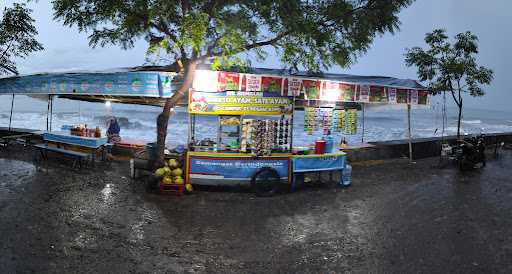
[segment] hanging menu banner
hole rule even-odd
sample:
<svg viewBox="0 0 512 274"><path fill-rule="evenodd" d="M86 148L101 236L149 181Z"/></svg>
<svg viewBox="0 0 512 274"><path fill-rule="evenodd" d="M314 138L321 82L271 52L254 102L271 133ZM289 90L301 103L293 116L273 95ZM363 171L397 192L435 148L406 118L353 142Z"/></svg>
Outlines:
<svg viewBox="0 0 512 274"><path fill-rule="evenodd" d="M387 89L388 93L388 102L391 104L396 104L397 102L397 90L394 88L389 88Z"/></svg>
<svg viewBox="0 0 512 274"><path fill-rule="evenodd" d="M355 101L356 87L356 85L342 83L340 84L342 92L340 100L342 101L346 101L350 102L351 101Z"/></svg>
<svg viewBox="0 0 512 274"><path fill-rule="evenodd" d="M281 93L282 85L283 78L279 77L275 77L263 76L261 78L261 87L263 92L276 93L280 94Z"/></svg>
<svg viewBox="0 0 512 274"><path fill-rule="evenodd" d="M285 80L287 83L287 96L299 96L300 94L301 89L302 85L302 80L298 78L288 78Z"/></svg>
<svg viewBox="0 0 512 274"><path fill-rule="evenodd" d="M339 82L331 81L321 81L321 93L320 98L321 100L330 101L337 101L341 98L343 98L342 90Z"/></svg>
<svg viewBox="0 0 512 274"><path fill-rule="evenodd" d="M359 96L359 101L362 102L370 102L370 86L368 85L360 85Z"/></svg>
<svg viewBox="0 0 512 274"><path fill-rule="evenodd" d="M386 103L388 99L387 98L385 91L385 88L381 86L371 86L370 89L370 102L377 103Z"/></svg>
<svg viewBox="0 0 512 274"><path fill-rule="evenodd" d="M303 80L302 83L304 96L306 100L318 100L320 96L319 87L319 81L313 80Z"/></svg>
<svg viewBox="0 0 512 274"><path fill-rule="evenodd" d="M240 75L239 73L227 72L219 72L218 75L217 90L220 91L236 91L240 90Z"/></svg>
<svg viewBox="0 0 512 274"><path fill-rule="evenodd" d="M293 102L291 98L275 96L275 94L262 92L256 92L252 93L246 92L219 92L215 93L199 92L191 90L189 93L189 113L200 114L233 115L272 115L291 114L293 110Z"/></svg>
<svg viewBox="0 0 512 274"><path fill-rule="evenodd" d="M415 104L425 105L429 103L429 94L427 90L404 89L394 88L381 85L347 83L334 80L315 79L290 76L269 75L261 74L251 74L220 71L198 70L197 69L193 86L194 90L205 92L222 92L231 91L260 92L273 93L277 96L299 97L304 93L304 99L313 101L318 100L330 102L346 102L379 103L404 104L410 103ZM102 87L106 90L115 89L115 84L106 82ZM53 91L63 88L56 83L49 83L48 86ZM140 83L136 82L132 84L132 89L136 90L140 88ZM86 89L94 88L94 83L87 83L83 85Z"/></svg>
<svg viewBox="0 0 512 274"><path fill-rule="evenodd" d="M429 100L428 93L427 91L418 91L418 104L422 105L426 105L429 104Z"/></svg>
<svg viewBox="0 0 512 274"><path fill-rule="evenodd" d="M261 76L248 74L243 76L245 77L245 90L248 91L261 91L262 89L262 85L261 80L262 82Z"/></svg>
<svg viewBox="0 0 512 274"><path fill-rule="evenodd" d="M407 104L409 101L408 94L408 90L404 89L397 89L397 103L402 104Z"/></svg>
<svg viewBox="0 0 512 274"><path fill-rule="evenodd" d="M418 103L418 91L416 90L410 90L410 101L412 105L417 105Z"/></svg>

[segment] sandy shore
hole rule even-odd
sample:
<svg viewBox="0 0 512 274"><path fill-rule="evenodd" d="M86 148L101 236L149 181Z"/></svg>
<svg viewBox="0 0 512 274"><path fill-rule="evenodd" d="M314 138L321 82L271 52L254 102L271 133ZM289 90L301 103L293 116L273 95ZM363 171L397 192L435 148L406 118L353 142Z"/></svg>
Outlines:
<svg viewBox="0 0 512 274"><path fill-rule="evenodd" d="M499 273L512 273L512 179L512 153L506 151L500 160L491 160L485 169L461 175L455 168L437 169L437 159L420 160L414 166L400 160L354 167L353 185L350 189L328 188L311 188L300 192L269 198L257 198L249 193L199 191L182 198L148 193L141 182L128 179L128 163L101 164L93 171L76 172L70 169L68 162L52 163L47 173L36 170L30 161L30 149L15 147L0 150L0 273L272 273L325 273L329 272L382 273Z"/></svg>

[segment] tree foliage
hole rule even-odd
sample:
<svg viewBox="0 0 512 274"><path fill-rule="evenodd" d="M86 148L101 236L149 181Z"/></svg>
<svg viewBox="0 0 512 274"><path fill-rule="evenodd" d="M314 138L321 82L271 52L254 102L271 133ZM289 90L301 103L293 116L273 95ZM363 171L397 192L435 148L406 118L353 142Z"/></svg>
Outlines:
<svg viewBox="0 0 512 274"><path fill-rule="evenodd" d="M42 50L43 48L41 44L34 38L38 33L34 25L34 21L31 16L31 10L27 8L25 4L15 3L12 7L4 9L0 23L0 74L19 74L15 62L15 58L24 58L33 52Z"/></svg>
<svg viewBox="0 0 512 274"><path fill-rule="evenodd" d="M341 1L322 1L258 0L232 1L210 0L206 1L192 0L173 1L165 0L54 0L55 18L63 20L64 24L70 26L77 25L80 31L89 31L91 46L112 44L127 48L132 47L137 39L144 38L149 42L149 52L154 53L161 50L180 61L211 58L228 59L242 52L253 51L260 57L265 58L263 47L270 46L277 50L283 63L302 66L310 70L317 70L335 65L346 66L354 62L358 55L367 51L376 35L397 30L399 25L398 12L413 1L409 0L377 1L373 0Z"/></svg>
<svg viewBox="0 0 512 274"><path fill-rule="evenodd" d="M416 47L407 50L405 57L407 66L413 66L417 67L417 73L420 80L428 83L428 88L436 94L443 92L450 92L454 101L459 109L459 114L457 135L460 137L460 126L463 104L463 94L468 93L472 96L483 96L485 93L482 86L491 84L493 77L493 71L477 64L476 56L479 52L478 47L478 37L470 32L459 33L454 38L454 43L450 42L445 30L437 29L431 33L427 33L425 37L425 41L428 47L427 49Z"/></svg>
<svg viewBox="0 0 512 274"><path fill-rule="evenodd" d="M162 115L159 119L158 151L163 152L162 131L166 130L168 113L189 88L196 65L207 61L213 63L214 67L243 63L242 53L249 53L261 60L265 59L269 50L274 50L283 62L291 68L301 68L316 72L334 65L345 67L356 61L357 57L367 51L376 36L389 32L394 33L399 27L398 13L413 2L413 0L331 0L327 1L293 0L181 0L177 1L167 0L52 0L56 17L68 26L77 26L79 30L90 33L89 40L91 46L119 45L123 48L131 48L138 39L144 39L149 43L148 56L167 59L169 64L175 64L184 75L183 86L166 102ZM160 128L160 123L164 123L165 128Z"/></svg>

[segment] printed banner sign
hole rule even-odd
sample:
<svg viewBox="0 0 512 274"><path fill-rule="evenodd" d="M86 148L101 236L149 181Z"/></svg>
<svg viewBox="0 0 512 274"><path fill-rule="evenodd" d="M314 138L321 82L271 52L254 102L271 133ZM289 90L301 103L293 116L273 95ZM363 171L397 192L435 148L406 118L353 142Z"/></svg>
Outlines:
<svg viewBox="0 0 512 274"><path fill-rule="evenodd" d="M318 100L320 96L320 93L319 88L320 82L315 80L303 80L302 83L303 90L304 96L306 100Z"/></svg>
<svg viewBox="0 0 512 274"><path fill-rule="evenodd" d="M261 91L262 81L262 77L257 75L256 75L246 74L248 75L244 75L245 84L245 88L242 88L242 90L249 91Z"/></svg>
<svg viewBox="0 0 512 274"><path fill-rule="evenodd" d="M343 96L339 99L342 101L352 102L355 101L356 87L356 85L350 84L346 84L342 83L341 86L342 93L341 96Z"/></svg>
<svg viewBox="0 0 512 274"><path fill-rule="evenodd" d="M408 90L404 89L397 89L397 103L402 104L407 104L409 101L409 95Z"/></svg>
<svg viewBox="0 0 512 274"><path fill-rule="evenodd" d="M418 104L422 105L426 105L429 104L428 93L427 91L418 91Z"/></svg>
<svg viewBox="0 0 512 274"><path fill-rule="evenodd" d="M410 101L412 105L417 105L418 103L418 91L416 90L409 90L410 94Z"/></svg>
<svg viewBox="0 0 512 274"><path fill-rule="evenodd" d="M21 77L16 77L0 79L0 94L5 93L36 94L65 94L88 95L107 95L138 96L153 97L168 96L172 95L171 87L172 75L166 73L146 72L122 72L118 73L85 73L36 75Z"/></svg>
<svg viewBox="0 0 512 274"><path fill-rule="evenodd" d="M191 156L189 162L189 179L191 183L204 184L230 184L249 183L253 175L262 167L270 167L276 170L282 180L288 180L289 174L289 159L287 158L230 158L213 158L207 157Z"/></svg>
<svg viewBox="0 0 512 274"><path fill-rule="evenodd" d="M385 92L385 88L381 86L371 86L370 89L370 102L377 103L386 103L387 101L387 97Z"/></svg>
<svg viewBox="0 0 512 274"><path fill-rule="evenodd" d="M196 71L196 79L193 85L194 90L198 91L209 92L213 90L218 92L233 91L262 92L279 94L281 96L298 97L303 93L305 100L313 101L318 100L330 102L351 102L374 103L406 104L408 103L425 105L429 104L429 94L427 90L401 89L380 85L347 83L339 81L306 78L302 78L290 76L245 74L229 72L221 72L202 70ZM56 85L52 89L59 89Z"/></svg>
<svg viewBox="0 0 512 274"><path fill-rule="evenodd" d="M285 87L287 87L287 96L299 96L301 91L302 84L302 80L298 78L287 78L285 81Z"/></svg>
<svg viewBox="0 0 512 274"><path fill-rule="evenodd" d="M360 85L359 88L359 101L362 102L369 102L370 100L370 86L368 85Z"/></svg>
<svg viewBox="0 0 512 274"><path fill-rule="evenodd" d="M345 168L345 162L346 156L327 156L325 157L314 157L308 158L310 157L298 158L292 158L293 164L293 171L296 172L322 171L333 170L341 170Z"/></svg>
<svg viewBox="0 0 512 274"><path fill-rule="evenodd" d="M279 77L275 77L263 76L261 78L261 83L262 89L261 91L265 92L276 93L281 94L281 93L283 78Z"/></svg>
<svg viewBox="0 0 512 274"><path fill-rule="evenodd" d="M239 91L240 89L240 75L239 73L227 72L219 72L218 74L217 91Z"/></svg>
<svg viewBox="0 0 512 274"><path fill-rule="evenodd" d="M291 114L293 111L293 100L288 97L279 97L272 93L256 92L220 92L216 93L198 92L191 90L189 93L189 113L200 114L235 115L272 115Z"/></svg>
<svg viewBox="0 0 512 274"><path fill-rule="evenodd" d="M333 81L322 81L321 84L321 97L320 95L321 100L330 101L334 101L343 100L343 91L341 88L341 83Z"/></svg>
<svg viewBox="0 0 512 274"><path fill-rule="evenodd" d="M192 88L195 90L205 92L217 92L218 87L217 83L219 78L219 72L217 71L205 70L197 70L195 73L195 79L193 82Z"/></svg>
<svg viewBox="0 0 512 274"><path fill-rule="evenodd" d="M396 104L397 102L397 90L394 88L389 88L387 89L388 93L388 102L391 104Z"/></svg>

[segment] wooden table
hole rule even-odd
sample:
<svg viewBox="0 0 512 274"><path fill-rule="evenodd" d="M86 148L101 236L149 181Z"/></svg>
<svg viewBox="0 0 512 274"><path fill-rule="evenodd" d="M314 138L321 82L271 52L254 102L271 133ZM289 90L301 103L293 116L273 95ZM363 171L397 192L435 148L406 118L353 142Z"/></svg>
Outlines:
<svg viewBox="0 0 512 274"><path fill-rule="evenodd" d="M94 166L96 159L96 154L98 150L102 150L102 159L105 160L105 148L107 145L107 137L96 138L94 137L87 137L72 135L67 132L43 132L43 139L46 145L50 143L55 143L59 149L62 145L70 145L80 147L90 151L92 165Z"/></svg>

